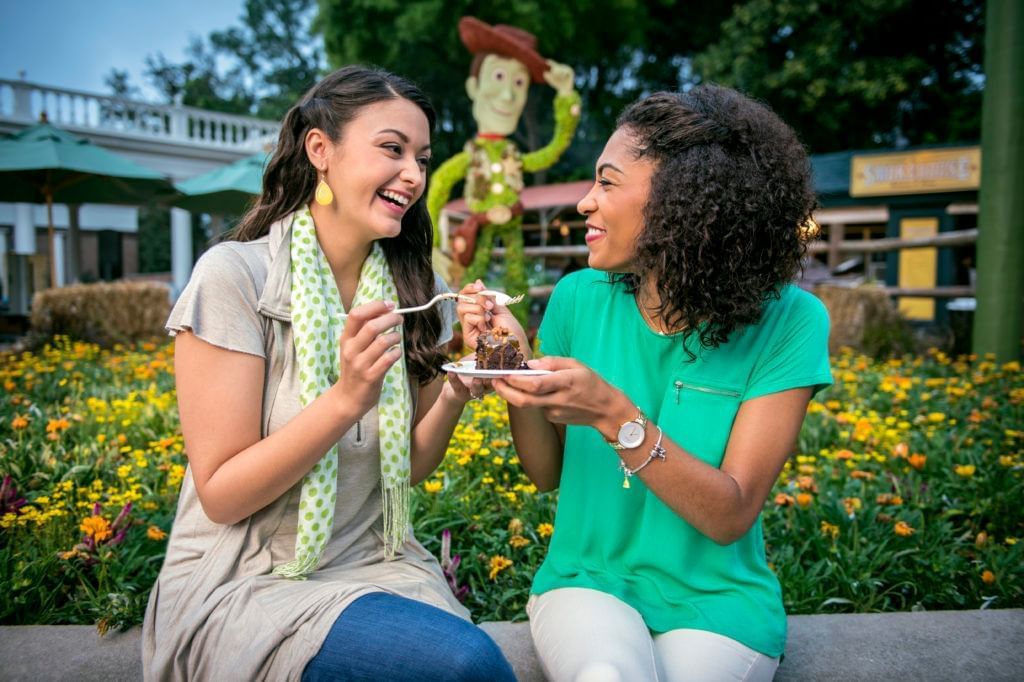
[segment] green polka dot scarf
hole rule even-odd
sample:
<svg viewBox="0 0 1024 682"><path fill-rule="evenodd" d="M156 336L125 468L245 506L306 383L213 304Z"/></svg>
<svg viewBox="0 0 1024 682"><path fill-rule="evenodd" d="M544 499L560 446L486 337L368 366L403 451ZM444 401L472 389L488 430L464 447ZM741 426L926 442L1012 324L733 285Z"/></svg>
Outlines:
<svg viewBox="0 0 1024 682"><path fill-rule="evenodd" d="M292 282L291 286L293 335L299 369L301 404L305 407L337 381L340 373L340 361L337 341L344 328L344 309L334 277L319 245L309 208L304 206L293 217L291 247ZM386 373L378 406L385 547L385 558L392 559L405 540L409 522L411 398L404 355ZM338 479L338 447L334 444L304 478L301 491L295 560L273 569L275 574L290 578L301 578L315 570L332 531ZM361 271L352 307L374 300L389 300L398 303L397 290L382 248L375 241Z"/></svg>

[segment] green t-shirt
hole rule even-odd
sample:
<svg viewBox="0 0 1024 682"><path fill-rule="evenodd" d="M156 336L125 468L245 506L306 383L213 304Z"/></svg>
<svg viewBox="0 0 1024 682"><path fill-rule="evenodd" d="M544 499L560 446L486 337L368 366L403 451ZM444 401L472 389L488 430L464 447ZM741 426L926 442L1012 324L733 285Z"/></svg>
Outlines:
<svg viewBox="0 0 1024 682"><path fill-rule="evenodd" d="M637 609L653 632L685 628L700 629L722 634L768 656L782 655L787 625L778 581L767 565L760 517L740 540L723 547L698 531L655 496L637 476L625 490L618 455L592 427L568 426L554 532L547 557L535 576L532 589L535 594L563 587L586 587L612 594ZM644 323L633 299L622 284L609 284L607 274L587 269L565 277L556 285L539 332L541 353L576 358L621 390L680 447L713 466L719 467L741 401L797 387L813 386L817 390L832 382L827 347L829 322L826 309L816 297L792 285L783 288L780 299L767 302L760 322L737 331L719 349L699 351L696 360L689 363L679 337L659 336Z"/></svg>

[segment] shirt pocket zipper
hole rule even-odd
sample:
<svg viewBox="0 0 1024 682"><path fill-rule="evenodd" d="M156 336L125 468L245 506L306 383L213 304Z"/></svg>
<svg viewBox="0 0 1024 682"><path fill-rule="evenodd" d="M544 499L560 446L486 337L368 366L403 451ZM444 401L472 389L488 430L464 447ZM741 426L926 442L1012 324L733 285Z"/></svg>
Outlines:
<svg viewBox="0 0 1024 682"><path fill-rule="evenodd" d="M685 383L679 379L674 382L675 394L675 403L679 405L680 399L680 394L683 389L691 390L712 395L716 395L733 398L740 398L740 393L736 391L715 388L689 383Z"/></svg>

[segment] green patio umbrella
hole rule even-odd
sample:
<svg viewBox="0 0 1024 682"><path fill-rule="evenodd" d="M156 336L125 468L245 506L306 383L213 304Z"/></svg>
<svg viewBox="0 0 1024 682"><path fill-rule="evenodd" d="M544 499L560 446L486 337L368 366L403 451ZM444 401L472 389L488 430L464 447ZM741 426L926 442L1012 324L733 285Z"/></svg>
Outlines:
<svg viewBox="0 0 1024 682"><path fill-rule="evenodd" d="M153 196L173 194L173 186L159 172L145 167L51 125L44 118L42 122L0 141L0 202L46 203L47 209L51 286L56 286L52 208L54 202L71 204L90 203L138 204Z"/></svg>
<svg viewBox="0 0 1024 682"><path fill-rule="evenodd" d="M271 154L265 152L260 152L225 166L178 183L175 186L182 195L171 202L175 206L194 212L216 214L241 215L253 197L261 193L264 169Z"/></svg>

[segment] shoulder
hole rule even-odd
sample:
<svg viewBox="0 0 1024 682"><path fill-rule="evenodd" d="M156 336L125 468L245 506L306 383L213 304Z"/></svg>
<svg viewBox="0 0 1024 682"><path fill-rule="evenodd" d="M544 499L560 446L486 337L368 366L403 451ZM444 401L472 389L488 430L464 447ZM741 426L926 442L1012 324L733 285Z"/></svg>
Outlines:
<svg viewBox="0 0 1024 682"><path fill-rule="evenodd" d="M555 286L554 292L564 295L584 295L588 292L598 290L600 286L609 286L608 274L588 267L574 272L561 278Z"/></svg>
<svg viewBox="0 0 1024 682"><path fill-rule="evenodd" d="M829 323L829 316L827 308L818 297L794 284L790 284L783 287L777 300L774 299L767 304L765 311L765 316L781 317L788 320L806 324L811 323L821 324L827 327Z"/></svg>
<svg viewBox="0 0 1024 682"><path fill-rule="evenodd" d="M206 287L218 283L223 286L232 286L261 292L266 279L269 266L269 246L266 237L248 242L229 241L218 243L202 254L194 266L192 279L202 282Z"/></svg>

